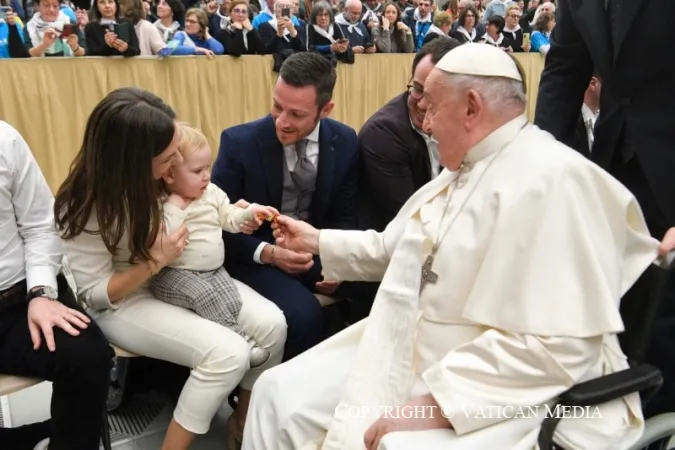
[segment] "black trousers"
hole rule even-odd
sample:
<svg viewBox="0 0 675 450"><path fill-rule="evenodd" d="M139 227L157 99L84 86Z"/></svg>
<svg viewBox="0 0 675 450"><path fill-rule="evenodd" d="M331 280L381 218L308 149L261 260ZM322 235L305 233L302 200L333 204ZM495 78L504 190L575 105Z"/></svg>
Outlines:
<svg viewBox="0 0 675 450"><path fill-rule="evenodd" d="M102 332L92 320L86 330L81 330L79 336L74 337L59 328L54 328L56 350L50 353L43 341L41 347L35 352L30 336L27 319L26 287L23 281L23 285L17 294L0 302L0 373L41 378L53 382L53 391L51 401L51 418L49 425L50 450L98 450L103 422L103 416L109 384L113 352ZM0 448L16 450L27 448L46 436L36 436L40 427L35 427L33 433L28 433L24 430L0 429ZM82 311L63 276L58 276L59 300L68 307Z"/></svg>
<svg viewBox="0 0 675 450"><path fill-rule="evenodd" d="M675 412L675 274L671 274L664 297L661 301L660 310L652 330L652 335L646 357L646 362L658 368L662 373L664 382L661 388L646 406L645 416L649 417L668 412ZM635 196L639 203L652 236L660 241L668 229L675 225L675 223L669 223L658 204L636 156L623 164L617 156L613 162L609 172L627 187Z"/></svg>

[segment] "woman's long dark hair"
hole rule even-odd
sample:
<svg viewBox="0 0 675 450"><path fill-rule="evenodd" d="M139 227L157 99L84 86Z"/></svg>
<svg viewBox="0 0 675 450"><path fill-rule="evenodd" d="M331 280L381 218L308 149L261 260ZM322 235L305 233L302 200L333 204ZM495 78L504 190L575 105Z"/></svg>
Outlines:
<svg viewBox="0 0 675 450"><path fill-rule="evenodd" d="M151 260L150 247L155 240L160 229L161 217L158 180L154 180L152 166L153 158L164 152L173 140L175 131L175 112L156 95L136 88L122 88L109 93L94 109L88 120L81 149L71 165L69 174L56 194L54 210L57 226L63 239L72 239L84 232L99 234L110 253L115 254L125 231L129 233L130 264L139 260ZM93 214L97 218L98 230L86 230L86 224Z"/></svg>

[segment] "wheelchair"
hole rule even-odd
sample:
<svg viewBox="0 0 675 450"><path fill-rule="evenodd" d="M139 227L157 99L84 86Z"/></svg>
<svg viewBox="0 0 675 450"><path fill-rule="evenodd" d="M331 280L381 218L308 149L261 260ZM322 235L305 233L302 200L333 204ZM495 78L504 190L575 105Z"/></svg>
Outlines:
<svg viewBox="0 0 675 450"><path fill-rule="evenodd" d="M651 264L621 300L620 310L625 330L618 336L621 347L628 360L630 367L624 370L577 384L558 397L557 404L563 407L593 407L635 392L640 394L643 408L661 387L663 380L660 370L643 362L651 336L650 331L659 311L659 305L666 287L669 276L675 268L675 262L659 264ZM675 436L675 413L666 413L647 419L642 437L628 450L665 450L673 447L668 446L671 437ZM561 418L554 415L545 419L542 424L538 438L539 450L565 450L553 442L553 435Z"/></svg>

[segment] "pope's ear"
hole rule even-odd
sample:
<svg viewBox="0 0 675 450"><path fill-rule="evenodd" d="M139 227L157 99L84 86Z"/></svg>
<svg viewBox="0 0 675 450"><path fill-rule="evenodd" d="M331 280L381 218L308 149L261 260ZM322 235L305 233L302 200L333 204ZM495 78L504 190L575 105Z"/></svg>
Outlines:
<svg viewBox="0 0 675 450"><path fill-rule="evenodd" d="M480 94L476 90L470 89L466 94L466 119L472 121L479 117L483 113L486 106L484 101Z"/></svg>

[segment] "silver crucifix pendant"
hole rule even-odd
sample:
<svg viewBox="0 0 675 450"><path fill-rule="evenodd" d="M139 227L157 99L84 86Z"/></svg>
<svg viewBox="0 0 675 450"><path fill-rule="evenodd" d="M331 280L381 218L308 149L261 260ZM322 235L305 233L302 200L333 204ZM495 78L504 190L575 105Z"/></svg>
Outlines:
<svg viewBox="0 0 675 450"><path fill-rule="evenodd" d="M426 283L430 283L434 284L438 279L438 275L432 270L432 266L434 258L434 255L429 255L426 259L422 267L421 276L421 283L424 287Z"/></svg>

